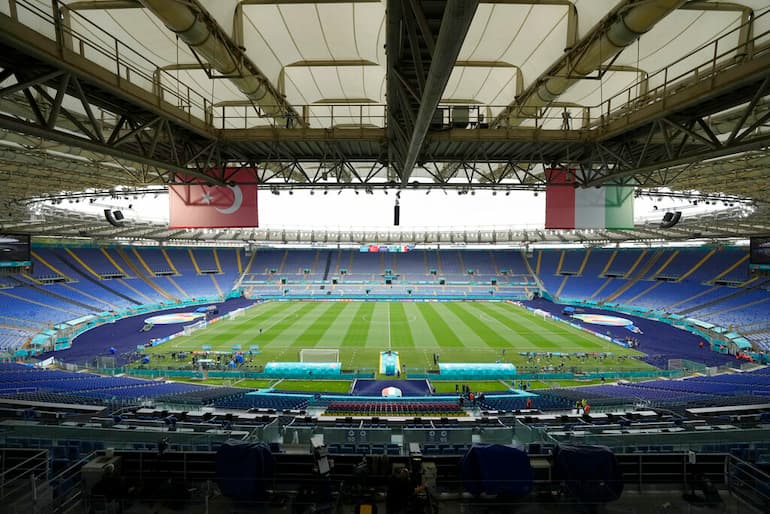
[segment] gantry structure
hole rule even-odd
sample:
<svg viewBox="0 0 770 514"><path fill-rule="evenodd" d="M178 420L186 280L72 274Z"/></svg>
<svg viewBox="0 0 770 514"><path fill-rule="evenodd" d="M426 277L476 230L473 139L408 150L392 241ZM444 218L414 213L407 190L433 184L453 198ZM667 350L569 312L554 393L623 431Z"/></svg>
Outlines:
<svg viewBox="0 0 770 514"><path fill-rule="evenodd" d="M138 189L194 181L226 185L237 170L248 168L261 188L459 189L544 190L547 168L564 168L573 171L576 186L633 185L640 194L664 189L754 205L754 217L711 216L663 233L655 227L596 237L611 239L731 237L770 231L765 204L770 200L770 5L764 0L733 2L698 0L351 0L347 1L245 0L234 2L191 0L4 0L0 9L0 194L6 231L31 226L41 233L94 236L143 235L162 239L181 235L156 227L92 227L89 220L42 218L36 227L22 207L37 199L124 187ZM470 241L533 239L532 234L465 234ZM553 234L555 240L586 240L586 235ZM242 238L288 238L252 231ZM420 233L413 241L444 238L437 234ZM291 240L318 240L319 236L296 233ZM349 236L322 233L320 240L332 241Z"/></svg>

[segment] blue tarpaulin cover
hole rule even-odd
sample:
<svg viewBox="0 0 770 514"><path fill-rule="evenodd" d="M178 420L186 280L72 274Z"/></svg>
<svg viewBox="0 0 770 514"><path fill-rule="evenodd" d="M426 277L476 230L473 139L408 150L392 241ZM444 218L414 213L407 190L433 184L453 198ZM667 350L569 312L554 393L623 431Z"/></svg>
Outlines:
<svg viewBox="0 0 770 514"><path fill-rule="evenodd" d="M524 496L531 492L533 484L533 472L526 452L511 446L495 444L475 445L470 448L463 458L461 464L461 475L466 490L473 495L485 494L507 496Z"/></svg>
<svg viewBox="0 0 770 514"><path fill-rule="evenodd" d="M272 482L275 466L275 459L268 445L264 443L251 443L235 440L228 440L218 448L216 456L216 471L217 483L223 495L230 498L250 501L263 500L267 498L267 488Z"/></svg>

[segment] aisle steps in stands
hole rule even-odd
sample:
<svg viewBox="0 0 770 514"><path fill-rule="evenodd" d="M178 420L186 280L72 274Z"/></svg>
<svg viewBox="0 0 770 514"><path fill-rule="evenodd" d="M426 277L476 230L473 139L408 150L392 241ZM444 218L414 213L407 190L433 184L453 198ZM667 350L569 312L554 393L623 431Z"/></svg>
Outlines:
<svg viewBox="0 0 770 514"><path fill-rule="evenodd" d="M90 266L85 262L69 248L64 248L65 253L76 262L85 270L95 277L101 280L102 276L98 273ZM64 256L60 256L60 258Z"/></svg>
<svg viewBox="0 0 770 514"><path fill-rule="evenodd" d="M100 276L99 279L90 276L80 269L73 263L66 259L60 257L62 262L70 268L75 273L82 277L82 278L98 286L108 292L116 296L125 300L134 305L140 305L144 302L138 300L119 291L105 283L108 281L102 280Z"/></svg>
<svg viewBox="0 0 770 514"><path fill-rule="evenodd" d="M76 300L66 296L55 293L50 290L32 283L25 283L20 280L13 278L17 280L19 286L32 289L66 304L69 303L93 312L99 312L101 309L97 306Z"/></svg>
<svg viewBox="0 0 770 514"><path fill-rule="evenodd" d="M644 265L640 268L638 272L633 273L637 267L645 253L643 252L625 276L629 277L623 285L622 285L608 297L604 299L604 303L611 303L638 281L644 277L657 262L663 253L662 249L657 249L650 257Z"/></svg>
<svg viewBox="0 0 770 514"><path fill-rule="evenodd" d="M117 253L131 270L135 276L139 278L150 287L161 295L165 300L172 300L172 297L152 280L134 263L126 252L121 248L117 248ZM147 271L151 274L153 273L141 257L139 257L136 249L132 249L134 254L138 256L140 263L142 263Z"/></svg>
<svg viewBox="0 0 770 514"><path fill-rule="evenodd" d="M123 277L130 278L123 268L121 267L108 251L104 248L100 248L100 251L105 257L118 271Z"/></svg>
<svg viewBox="0 0 770 514"><path fill-rule="evenodd" d="M172 276L168 275L161 278L165 278L174 289L179 292L179 298L189 298L190 296L174 279Z"/></svg>
<svg viewBox="0 0 770 514"><path fill-rule="evenodd" d="M656 282L651 285L635 296L629 299L626 303L633 304L636 302L642 297L652 291L664 282Z"/></svg>
<svg viewBox="0 0 770 514"><path fill-rule="evenodd" d="M34 260L42 264L47 268L63 279L68 281L72 281L72 279L57 268L55 267L46 260L41 257L38 253L33 250L32 249L31 254ZM36 275L40 271L36 270Z"/></svg>
<svg viewBox="0 0 770 514"><path fill-rule="evenodd" d="M716 250L715 248L712 248L687 271L683 274L678 277L678 282L681 282L686 279L693 274L699 269L715 254Z"/></svg>
<svg viewBox="0 0 770 514"><path fill-rule="evenodd" d="M214 274L209 274L209 276L215 289L216 290L219 297L223 297L224 295L223 291L216 279L216 275Z"/></svg>
<svg viewBox="0 0 770 514"><path fill-rule="evenodd" d="M749 254L747 253L741 257L729 267L712 279L706 283L712 284L716 284L721 281L725 277L729 275L733 270L735 270L740 266L745 264L749 259Z"/></svg>
<svg viewBox="0 0 770 514"><path fill-rule="evenodd" d="M679 311L678 314L683 315L687 315L691 313L703 310L718 304L744 295L762 285L762 283L758 283L753 286L755 287L737 289L732 293L710 301L703 304Z"/></svg>
<svg viewBox="0 0 770 514"><path fill-rule="evenodd" d="M161 254L168 265L171 271L174 275L180 275L180 274L171 258L165 248L160 248L160 250Z"/></svg>

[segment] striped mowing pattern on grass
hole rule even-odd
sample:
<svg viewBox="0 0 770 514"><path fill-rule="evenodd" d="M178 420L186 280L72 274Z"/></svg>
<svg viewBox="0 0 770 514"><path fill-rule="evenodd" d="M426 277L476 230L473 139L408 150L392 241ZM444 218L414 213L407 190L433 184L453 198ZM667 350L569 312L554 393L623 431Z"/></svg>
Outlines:
<svg viewBox="0 0 770 514"><path fill-rule="evenodd" d="M270 361L298 361L301 348L339 348L343 369L376 368L379 352L387 349L389 332L393 350L399 351L401 362L412 368L433 368L433 353L440 353L441 362L494 362L501 359L518 365L527 361L518 352L611 352L617 355L638 355L638 353L615 345L563 323L543 319L518 306L505 302L309 302L288 302L269 302L253 307L244 315L234 320L223 320L188 336L177 338L149 351L166 353L182 350L199 350L204 345L211 345L213 350L228 351L238 343L245 351L252 345L259 345L260 353L254 360L259 363ZM629 359L619 364L622 368L647 369L645 364Z"/></svg>

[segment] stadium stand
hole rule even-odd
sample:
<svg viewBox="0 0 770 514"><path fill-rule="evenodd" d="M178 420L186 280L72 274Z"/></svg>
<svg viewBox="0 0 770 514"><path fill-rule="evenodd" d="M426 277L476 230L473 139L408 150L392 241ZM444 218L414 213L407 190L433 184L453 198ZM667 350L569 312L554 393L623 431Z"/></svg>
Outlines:
<svg viewBox="0 0 770 514"><path fill-rule="evenodd" d="M767 142L770 17L767 1L622 0L475 2L320 2L311 9L282 2L8 0L0 5L0 236L0 297L0 512L154 512L375 513L393 513L526 512L767 512L770 501L770 372L766 367L770 345L770 284L765 269L749 271L746 247L720 247L768 231ZM289 228L293 217L276 215L269 194L319 199L336 188L354 193L364 204L344 211L346 229ZM362 359L387 349L387 375L336 363L290 362L301 344L320 349L328 332L344 350L360 343ZM515 200L477 220L459 206L434 229L415 205L425 209L437 197L450 206L455 194ZM422 229L371 230L366 219L382 199L395 201L394 216ZM169 224L144 218L142 206L168 186ZM453 364L477 387L493 386L495 393L445 393ZM469 361L410 368L405 362L426 362L427 346ZM416 243L390 252L355 248L360 240ZM311 376L315 364L327 367L328 387L352 393L323 393ZM250 313L239 310L257 302L322 299L342 302L271 303ZM531 347L506 354L504 329ZM514 365L507 360L530 363L499 377L479 372ZM325 211L304 201L291 212L314 217ZM216 326L189 339L154 348L204 327L204 320ZM524 211L545 202L546 223ZM391 312L408 329L391 338ZM640 349L651 369L623 346ZM27 233L36 239L29 268ZM394 378L393 351L403 356ZM569 323L597 335L581 337ZM371 330L351 330L360 318ZM612 191L634 202L613 202ZM390 305L352 300L405 301ZM562 380L587 386L558 388Z"/></svg>
<svg viewBox="0 0 770 514"><path fill-rule="evenodd" d="M5 278L0 294L11 301L3 315L51 326L89 314L187 298L224 297L241 278L247 296L321 296L338 295L407 296L502 296L524 298L536 289L537 279L554 298L597 307L621 307L693 318L745 334L760 350L767 346L770 327L761 324L770 318L769 281L758 279L751 280L745 266L746 250L741 248L687 248L656 251L635 249L537 250L530 257L516 250L417 250L401 254L372 254L349 250L293 250L257 249L251 257L233 249L184 249L61 248L40 247L34 249L35 273L28 278ZM12 348L34 336L36 326L3 333L3 346ZM385 284L386 271L393 283Z"/></svg>
<svg viewBox="0 0 770 514"><path fill-rule="evenodd" d="M574 302L610 307L625 306L645 311L652 311L695 318L736 331L750 332L749 327L770 317L770 286L766 279L748 277L747 248L711 248L701 247L663 250L613 250L608 259L606 250L578 251L575 255L588 255L584 273L578 276L570 275L569 281L564 281L562 269L570 252L559 250L540 250L533 255L531 262L540 264L539 277L548 292L555 297ZM578 259L572 256L567 268L575 268ZM746 334L749 340L758 340L757 334Z"/></svg>

